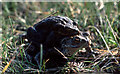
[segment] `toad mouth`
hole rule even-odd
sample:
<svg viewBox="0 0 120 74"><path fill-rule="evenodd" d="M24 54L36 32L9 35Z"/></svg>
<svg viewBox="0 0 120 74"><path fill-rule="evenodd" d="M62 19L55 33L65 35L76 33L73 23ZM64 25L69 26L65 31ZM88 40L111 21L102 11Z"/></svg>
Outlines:
<svg viewBox="0 0 120 74"><path fill-rule="evenodd" d="M88 40L84 37L80 36L74 36L72 37L67 37L63 39L62 38L61 45L62 43L62 48L81 48L79 47L83 48L87 47L89 44Z"/></svg>

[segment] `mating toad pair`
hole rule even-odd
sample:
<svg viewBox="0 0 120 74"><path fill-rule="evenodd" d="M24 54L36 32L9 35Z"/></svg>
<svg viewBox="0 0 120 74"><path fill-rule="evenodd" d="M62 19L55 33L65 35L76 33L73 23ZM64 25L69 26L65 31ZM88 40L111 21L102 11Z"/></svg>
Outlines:
<svg viewBox="0 0 120 74"><path fill-rule="evenodd" d="M79 30L77 26L77 23L73 21L67 17L59 16L52 16L48 17L39 22L32 27L28 28L26 36L28 40L31 44L27 50L26 53L26 57L27 55L28 60L35 64L40 65L40 51L41 47L40 46L42 43L43 47L43 60L49 60L45 63L46 67L46 68L57 67L64 66L68 60L67 56L71 56L72 55L79 49L83 48L87 48L89 46L89 42L87 36L89 35L86 33L84 33Z"/></svg>

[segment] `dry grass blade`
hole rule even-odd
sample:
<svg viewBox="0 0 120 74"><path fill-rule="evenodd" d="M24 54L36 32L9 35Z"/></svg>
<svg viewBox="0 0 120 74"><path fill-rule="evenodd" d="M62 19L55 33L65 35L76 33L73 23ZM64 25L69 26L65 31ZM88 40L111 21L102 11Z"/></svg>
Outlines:
<svg viewBox="0 0 120 74"><path fill-rule="evenodd" d="M13 56L11 60L9 62L4 68L2 71L3 74L7 69L11 63L15 58L15 56ZM19 54L17 56L21 55L20 54L20 51Z"/></svg>
<svg viewBox="0 0 120 74"><path fill-rule="evenodd" d="M55 50L59 52L62 56L67 57L60 51L58 51L60 50L55 47L54 48Z"/></svg>
<svg viewBox="0 0 120 74"><path fill-rule="evenodd" d="M101 72L102 70L103 72L104 68L109 68L111 67L106 67L111 64L115 64L119 65L115 62L111 62L109 63L108 63L101 68Z"/></svg>
<svg viewBox="0 0 120 74"><path fill-rule="evenodd" d="M105 44L108 51L118 64L119 64L119 62L119 61L115 59L117 58L115 58L110 50L108 45L105 40L103 36L99 30L99 29L93 26L89 26L88 28L93 28L97 30L97 31L100 35L102 39ZM119 66L120 66L120 65L119 65Z"/></svg>
<svg viewBox="0 0 120 74"><path fill-rule="evenodd" d="M0 61L0 73L14 72L23 73L21 72L28 73L40 73L53 72L58 73L60 72L65 73L67 72L68 74L72 72L76 73L77 72L120 72L120 51L119 53L120 47L120 32L119 34L120 28L120 17L119 19L120 13L119 14L120 6L119 8L120 4L119 2L104 2L104 0L99 0L99 2L74 2L70 1L66 2L29 2L5 2L1 3L2 7L2 17L0 17L2 26L0 29L1 42L0 46L2 51L1 50ZM57 15L70 17L69 18L76 22L77 26L81 32L86 31L86 30L90 31L90 38L92 42L90 47L93 51L89 53L84 52L80 51L82 47L76 51L78 54L78 56L75 52L72 56L68 56L68 61L66 65L65 63L65 66L61 68L51 68L47 69L46 65L52 60L50 59L42 60L42 53L39 57L39 60L41 59L39 62L42 70L40 71L39 66L31 62L32 57L31 57L27 54L29 49L33 49L35 48L30 45L34 43L29 43L27 39L19 40L18 37L20 35L25 35L26 33L27 28L32 26L43 19L53 16L57 16ZM61 52L60 48L57 47L53 49L60 54L65 57L67 55L65 55ZM94 29L87 29L86 27L90 26L97 26L97 28L95 27L88 27ZM75 62L69 64L70 61ZM32 54L34 54L34 52L29 52ZM94 57L93 55L95 55L95 59Z"/></svg>
<svg viewBox="0 0 120 74"><path fill-rule="evenodd" d="M13 57L12 58L9 62L4 68L2 72L3 74L5 72L11 63L15 58L15 56ZM19 55L19 54L18 53L18 55Z"/></svg>
<svg viewBox="0 0 120 74"><path fill-rule="evenodd" d="M108 24L111 30L115 40L119 48L120 48L120 46L115 35L115 33L113 29L107 16L106 14L105 18L106 17ZM113 24L114 21L114 17L112 22Z"/></svg>

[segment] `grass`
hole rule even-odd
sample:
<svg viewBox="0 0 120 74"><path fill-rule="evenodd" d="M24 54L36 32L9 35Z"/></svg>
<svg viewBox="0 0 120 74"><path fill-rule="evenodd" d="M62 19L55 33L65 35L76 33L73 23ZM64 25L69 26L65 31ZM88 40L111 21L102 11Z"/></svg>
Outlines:
<svg viewBox="0 0 120 74"><path fill-rule="evenodd" d="M81 65L79 65L80 67L75 66L77 67L73 68L69 67L62 68L62 72L66 72L66 69L72 69L74 73L75 72L120 72L120 62L119 64L120 58L120 11L119 13L120 7L119 2L116 3L112 2L104 3L103 5L97 6L97 4L93 2L78 3L72 2L51 2L47 3L43 2L22 2L24 3L16 2L6 2L2 3L2 29L2 49L1 47L2 53L2 58L0 58L2 63L1 67L0 65L0 70L4 72L40 72L41 69L33 69L32 66L34 66L34 65L26 60L25 61L24 55L25 57L25 51L27 48L25 49L24 46L29 46L29 44L22 41L19 38L20 35L26 34L26 29L31 26L38 22L42 19L48 16L57 11L59 12L54 15L58 15L67 16L73 20L74 20L78 21L79 25L81 31L84 31L86 29L91 32L90 33L90 37L92 44L91 48L95 51L98 49L103 51L97 57L96 55L96 59L89 60L89 61L84 59L80 61ZM86 66L85 62L89 62L91 64L87 65ZM100 9L100 6L104 8ZM53 69L51 70L55 70L57 69ZM6 70L5 68L6 65Z"/></svg>

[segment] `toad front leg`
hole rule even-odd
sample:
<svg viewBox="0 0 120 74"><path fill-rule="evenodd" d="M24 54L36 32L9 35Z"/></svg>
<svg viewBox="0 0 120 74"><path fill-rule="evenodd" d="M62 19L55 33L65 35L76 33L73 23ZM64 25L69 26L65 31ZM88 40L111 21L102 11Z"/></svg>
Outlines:
<svg viewBox="0 0 120 74"><path fill-rule="evenodd" d="M45 63L46 68L50 68L59 67L63 67L67 62L68 61L67 57L66 57L61 53L58 51L57 50L59 49L55 48L52 48L47 51L45 51L44 55L43 53L43 57L42 61L45 60L42 64L43 66ZM35 59L39 67L40 65L40 53L37 53L37 54L34 59Z"/></svg>

